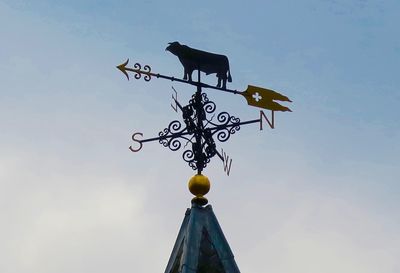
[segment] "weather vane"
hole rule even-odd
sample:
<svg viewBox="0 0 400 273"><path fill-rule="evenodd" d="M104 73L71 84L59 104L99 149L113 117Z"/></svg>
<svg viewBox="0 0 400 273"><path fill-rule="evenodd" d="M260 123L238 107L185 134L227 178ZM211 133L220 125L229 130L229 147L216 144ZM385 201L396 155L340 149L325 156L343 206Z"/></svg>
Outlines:
<svg viewBox="0 0 400 273"><path fill-rule="evenodd" d="M263 129L263 118L273 130L274 126L274 111L292 111L288 108L275 101L291 101L288 97L269 89L249 85L245 91L230 90L226 86L227 82L232 82L228 58L224 55L220 55L191 48L178 42L170 43L166 50L177 56L184 69L183 79L172 77L152 72L149 65L142 66L136 62L132 68L127 67L129 60L116 67L129 79L129 72L134 72L134 79L142 79L149 81L154 77L179 82L196 86L196 91L192 96L187 105L183 106L178 102L176 89L172 96L173 102L172 107L176 112L181 111L183 123L177 120L172 121L167 127L160 131L157 137L142 139L143 135L140 131L132 134L132 140L137 144L128 148L133 152L141 151L144 143L156 141L173 151L177 151L183 146L183 158L193 170L197 170L197 180L193 188L205 179L202 172L215 154L222 160L225 172L229 175L232 161L223 150L218 151L215 140L222 142L227 141L231 135L240 130L240 126L259 122L260 130ZM234 94L242 95L250 106L271 110L271 121L261 109L258 119L243 121L225 111L216 114L216 104L208 98L207 94L202 89L212 89ZM218 81L216 86L212 86L201 81L201 71L207 75L215 73ZM198 190L192 191L189 181L189 187L192 193L196 195L199 203L207 203L207 200L202 196L209 191L209 183L206 177L208 185L200 194ZM197 81L192 80L192 73L197 70Z"/></svg>

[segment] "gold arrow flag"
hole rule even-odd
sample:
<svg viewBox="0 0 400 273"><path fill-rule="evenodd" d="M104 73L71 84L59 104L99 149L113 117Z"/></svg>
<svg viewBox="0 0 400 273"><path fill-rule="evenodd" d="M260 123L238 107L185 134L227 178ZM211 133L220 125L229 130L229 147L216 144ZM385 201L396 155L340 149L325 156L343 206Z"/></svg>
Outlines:
<svg viewBox="0 0 400 273"><path fill-rule="evenodd" d="M248 87L245 91L241 93L246 99L249 105L262 108L267 109L274 111L283 111L283 112L287 111L292 112L289 108L282 105L273 100L293 102L287 97L275 91L269 89L248 85Z"/></svg>

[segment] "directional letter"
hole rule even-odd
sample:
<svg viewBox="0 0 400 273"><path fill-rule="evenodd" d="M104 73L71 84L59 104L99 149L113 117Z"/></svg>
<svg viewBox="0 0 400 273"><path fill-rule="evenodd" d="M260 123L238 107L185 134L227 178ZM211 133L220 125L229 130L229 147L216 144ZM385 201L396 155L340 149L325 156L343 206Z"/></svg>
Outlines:
<svg viewBox="0 0 400 273"><path fill-rule="evenodd" d="M136 134L137 135L141 135L139 136L143 137L143 134L139 132L138 133L134 133L132 136L132 140L135 142L137 142L141 145L138 146L140 147L136 149L133 149L131 145L129 148L132 152L137 152L141 150L143 145L141 141L137 139L135 139Z"/></svg>
<svg viewBox="0 0 400 273"><path fill-rule="evenodd" d="M262 118L264 117L267 122L271 128L272 129L274 129L274 112L273 110L271 111L272 115L272 122L269 121L269 120L262 110L260 110L260 130L263 130L263 125Z"/></svg>
<svg viewBox="0 0 400 273"><path fill-rule="evenodd" d="M228 157L227 155L223 150L222 148L221 151L223 156L223 160L224 170L227 174L229 177L232 161L232 159L229 159L229 155Z"/></svg>
<svg viewBox="0 0 400 273"><path fill-rule="evenodd" d="M172 102L175 104L171 104L172 109L176 112L177 112L178 104L177 99L178 95L177 97L178 94L174 87L172 87L172 88L175 93L175 98L173 93L172 96L172 97L174 101Z"/></svg>

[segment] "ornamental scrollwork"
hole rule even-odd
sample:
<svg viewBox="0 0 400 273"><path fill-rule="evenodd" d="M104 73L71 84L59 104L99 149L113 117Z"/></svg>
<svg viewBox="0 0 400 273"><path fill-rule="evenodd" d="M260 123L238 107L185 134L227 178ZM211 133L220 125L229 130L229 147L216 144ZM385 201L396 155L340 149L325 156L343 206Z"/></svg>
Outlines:
<svg viewBox="0 0 400 273"><path fill-rule="evenodd" d="M186 140L185 148L189 142L192 147L183 151L182 157L193 170L201 170L205 168L210 161L217 153L216 145L214 137L220 142L224 142L228 140L230 136L240 129L240 119L231 115L226 112L222 112L217 115L216 120L213 119L215 115L208 116L216 111L216 106L214 102L210 101L205 93L195 93L189 101L188 105L181 107L182 115L185 127L183 128L182 123L176 120L171 122L168 127L162 130L159 134L159 143L173 151L178 151Z"/></svg>

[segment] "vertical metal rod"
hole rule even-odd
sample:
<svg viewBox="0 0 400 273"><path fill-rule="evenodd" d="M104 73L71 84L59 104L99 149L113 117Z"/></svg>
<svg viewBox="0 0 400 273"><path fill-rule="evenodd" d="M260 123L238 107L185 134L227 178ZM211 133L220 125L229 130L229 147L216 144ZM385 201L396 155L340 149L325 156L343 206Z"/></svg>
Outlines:
<svg viewBox="0 0 400 273"><path fill-rule="evenodd" d="M199 175L200 175L203 169L204 165L204 160L202 154L202 152L201 133L203 129L202 114L203 107L201 101L201 93L202 91L200 83L197 87L197 91L195 97L195 101L197 117L197 121L196 140L197 148L196 146L197 151L196 152L198 156L198 159L196 163L197 165L197 170ZM198 83L202 82L201 81L200 71L200 67L198 67Z"/></svg>

